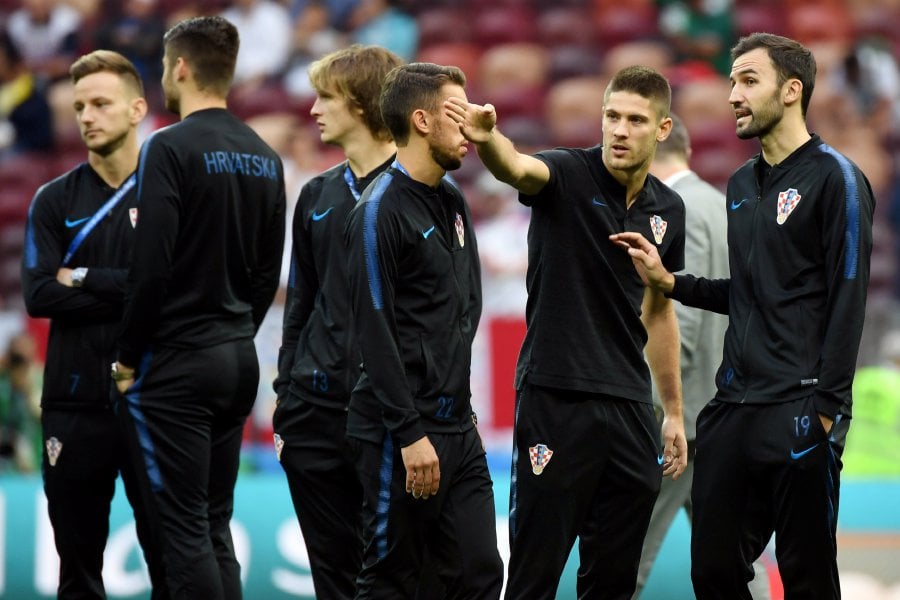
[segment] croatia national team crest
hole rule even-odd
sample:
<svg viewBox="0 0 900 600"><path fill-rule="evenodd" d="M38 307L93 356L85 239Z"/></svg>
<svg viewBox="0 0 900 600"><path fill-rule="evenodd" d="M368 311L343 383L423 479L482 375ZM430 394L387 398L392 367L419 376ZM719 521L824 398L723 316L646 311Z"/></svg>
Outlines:
<svg viewBox="0 0 900 600"><path fill-rule="evenodd" d="M465 236L464 223L462 217L459 213L456 213L455 222L455 228L458 238L460 245L460 247L464 247L465 240Z"/></svg>
<svg viewBox="0 0 900 600"><path fill-rule="evenodd" d="M56 437L50 437L45 443L49 464L51 467L55 466L60 455L63 445Z"/></svg>
<svg viewBox="0 0 900 600"><path fill-rule="evenodd" d="M554 452L544 444L541 443L529 448L529 453L532 470L535 475L540 475L549 462Z"/></svg>
<svg viewBox="0 0 900 600"><path fill-rule="evenodd" d="M659 245L662 243L667 227L667 221L664 221L659 215L653 215L650 219L650 225L656 244Z"/></svg>
<svg viewBox="0 0 900 600"><path fill-rule="evenodd" d="M274 444L276 453L276 457L279 462L281 461L281 456L284 445L284 441L279 434L275 433L274 436Z"/></svg>
<svg viewBox="0 0 900 600"><path fill-rule="evenodd" d="M777 204L777 216L776 220L779 225L784 224L789 216L801 199L801 196L796 189L790 188L787 190L779 193Z"/></svg>
<svg viewBox="0 0 900 600"><path fill-rule="evenodd" d="M129 209L129 215L131 224L134 229L137 223L138 217L138 207L134 207Z"/></svg>

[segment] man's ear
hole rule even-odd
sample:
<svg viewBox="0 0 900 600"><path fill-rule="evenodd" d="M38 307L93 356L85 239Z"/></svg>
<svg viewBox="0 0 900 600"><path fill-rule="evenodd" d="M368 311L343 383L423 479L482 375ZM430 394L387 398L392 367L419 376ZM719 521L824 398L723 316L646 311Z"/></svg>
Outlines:
<svg viewBox="0 0 900 600"><path fill-rule="evenodd" d="M657 133L657 142L661 142L667 139L671 133L673 124L673 120L669 117L665 117L660 123Z"/></svg>
<svg viewBox="0 0 900 600"><path fill-rule="evenodd" d="M174 68L174 73L176 80L183 81L189 77L192 73L189 65L183 57L179 56L176 60Z"/></svg>
<svg viewBox="0 0 900 600"><path fill-rule="evenodd" d="M132 100L130 109L131 111L130 120L133 125L136 125L141 122L148 112L148 105L146 99L139 97Z"/></svg>
<svg viewBox="0 0 900 600"><path fill-rule="evenodd" d="M799 79L793 78L787 81L783 89L783 100L786 105L788 105L800 102L802 98L803 86L802 82Z"/></svg>
<svg viewBox="0 0 900 600"><path fill-rule="evenodd" d="M411 118L411 123L412 129L423 135L429 133L431 124L431 115L423 109L417 109L413 111Z"/></svg>

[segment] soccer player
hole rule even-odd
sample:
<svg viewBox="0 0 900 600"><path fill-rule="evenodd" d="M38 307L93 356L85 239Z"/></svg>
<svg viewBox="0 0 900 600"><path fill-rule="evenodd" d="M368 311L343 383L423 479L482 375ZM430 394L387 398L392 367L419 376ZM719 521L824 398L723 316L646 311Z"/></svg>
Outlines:
<svg viewBox="0 0 900 600"><path fill-rule="evenodd" d="M113 377L121 394L119 410L142 478L142 500L148 505L165 560L168 586L174 598L212 599L241 597L240 566L236 560L229 527L244 423L255 398L260 373L253 338L276 292L283 248L285 199L282 165L278 155L225 107L240 41L235 27L222 17L201 17L181 21L165 33L162 82L167 108L180 116L181 122L153 134L143 145L137 177L137 226L133 259L129 270L125 309Z"/></svg>
<svg viewBox="0 0 900 600"><path fill-rule="evenodd" d="M492 484L470 400L471 345L482 309L478 255L470 213L460 190L445 178L445 173L459 168L468 148L457 124L443 112L442 103L451 96L464 97L465 76L459 69L422 62L394 68L385 80L380 102L382 115L398 147L396 161L369 186L347 221L346 236L354 326L363 361L363 374L352 393L347 422L348 434L362 486L365 547L356 598L412 598L418 585L426 549L448 597L475 599L499 598L503 567L498 554Z"/></svg>
<svg viewBox="0 0 900 600"><path fill-rule="evenodd" d="M309 75L318 96L310 111L319 128L322 141L342 148L347 160L312 179L302 188L294 214L291 276L275 390L278 398L273 420L277 456L287 477L293 502L307 548L317 598L322 600L352 598L362 558L362 491L346 439L347 411L351 392L360 375L360 355L353 338L347 270L347 251L342 238L346 217L370 182L389 166L397 150L383 120L378 103L385 75L403 60L381 47L354 45L322 57L310 66Z"/></svg>
<svg viewBox="0 0 900 600"><path fill-rule="evenodd" d="M453 99L444 106L474 144L488 171L520 191L520 201L531 208L527 284L526 335L519 357L515 382L517 391L509 526L511 550L506 598L523 600L554 599L559 579L576 536L579 540L578 596L629 599L634 590L642 543L663 473L677 478L686 466L687 449L683 426L677 319L671 301L658 292L646 289L627 259L606 236L625 230L640 231L653 238L667 267L682 269L684 257L684 205L680 197L648 172L656 147L670 133L670 84L658 71L643 67L628 67L615 74L604 93L602 145L586 148L561 148L528 155L517 152L512 142L498 131L496 109ZM651 369L657 383L665 415L660 433L651 398Z"/></svg>
<svg viewBox="0 0 900 600"><path fill-rule="evenodd" d="M77 59L70 67L76 119L88 152L87 161L38 189L29 211L22 273L25 304L31 316L51 318L41 405L41 421L44 441L42 473L49 514L60 563L58 598L105 598L102 576L103 554L109 531L109 513L117 475L121 472L127 496L134 509L138 536L144 550L156 598L165 597L162 563L153 545L140 501L134 472L126 458L125 442L110 404L109 366L115 355L115 335L122 312L129 255L135 240L134 222L131 217L135 200L135 176L139 150L137 128L147 112L142 83L134 65L119 53L100 49Z"/></svg>
<svg viewBox="0 0 900 600"><path fill-rule="evenodd" d="M761 153L735 170L727 185L730 279L716 279L672 274L660 262L653 246L636 234L621 234L612 238L624 246L647 285L686 304L729 315L723 358L716 377L717 394L699 415L693 491L692 578L698 600L718 598L750 599L747 583L753 576L752 564L775 532L777 559L786 599L840 599L836 541L841 453L849 425L852 383L864 319L872 240L873 195L868 181L858 167L806 128L806 113L815 83L816 63L810 50L790 38L758 32L741 39L732 50L730 103L736 116L736 134L742 139L759 138Z"/></svg>

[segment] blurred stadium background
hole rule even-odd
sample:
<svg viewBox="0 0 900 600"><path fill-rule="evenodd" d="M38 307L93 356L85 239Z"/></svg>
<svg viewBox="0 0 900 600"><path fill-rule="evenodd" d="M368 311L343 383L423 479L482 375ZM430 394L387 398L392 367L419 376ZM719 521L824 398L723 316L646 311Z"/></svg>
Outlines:
<svg viewBox="0 0 900 600"><path fill-rule="evenodd" d="M144 77L151 113L142 126L142 136L175 120L164 111L159 83L162 34L168 26L187 16L223 13L240 27L242 46L230 108L255 128L283 157L290 204L307 178L341 161L341 152L322 145L308 113L315 98L305 73L309 62L334 49L353 42L384 45L407 59L456 65L467 74L469 100L497 106L500 128L524 151L560 145L589 146L599 142L603 90L610 75L628 64L647 64L663 71L673 84L673 106L693 136L692 168L722 190L732 170L759 150L755 141L738 141L728 100L729 49L740 36L757 30L789 35L812 48L820 68L809 116L810 129L860 165L872 183L878 201L867 321L859 360L854 422L847 459L840 533L840 554L846 598L865 600L900 599L900 522L895 514L900 501L900 283L897 272L900 209L900 0L283 0L0 0L0 352L22 331L34 342L34 394L38 395L47 323L25 315L19 273L28 205L38 187L86 159L75 121L66 69L76 56L100 47L118 50L133 60ZM476 157L470 156L453 176L463 185L477 221L484 268L485 310L473 365L473 396L497 481L498 524L504 519L513 396L511 371L524 330L524 245L527 220L510 189L487 176ZM284 481L271 449L274 363L280 341L281 296L256 340L263 372L257 404L246 431L244 475L238 486L238 521L267 503L284 522L269 535L247 529L246 542L255 542L249 573L260 569L259 544L281 548L289 564L301 564ZM52 547L47 546L35 449L30 461L0 460L0 598L44 597L40 582L52 576ZM685 520L672 533L644 598L690 598ZM248 578L248 597L281 597L265 585L303 596L303 574L273 574L253 592L255 574ZM132 572L125 579L120 597L145 597L147 584ZM113 516L128 524L119 499ZM773 585L777 595L777 573L772 556ZM24 535L28 552L16 546Z"/></svg>

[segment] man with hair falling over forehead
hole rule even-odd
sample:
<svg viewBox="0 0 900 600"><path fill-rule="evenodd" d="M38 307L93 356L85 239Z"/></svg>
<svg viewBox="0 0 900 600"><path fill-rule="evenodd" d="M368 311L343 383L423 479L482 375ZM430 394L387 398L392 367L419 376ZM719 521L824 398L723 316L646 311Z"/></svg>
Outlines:
<svg viewBox="0 0 900 600"><path fill-rule="evenodd" d="M226 102L240 42L235 27L222 17L198 17L179 22L165 34L162 84L167 107L180 116L181 121L152 135L143 145L137 177L137 235L128 281L125 309L113 374L119 393L119 411L140 476L142 498L149 508L165 561L168 587L174 598L212 600L242 597L240 570L229 529L244 425L255 399L260 371L253 339L276 293L283 249L285 197L281 159L256 133L227 110Z"/></svg>
<svg viewBox="0 0 900 600"><path fill-rule="evenodd" d="M26 306L31 317L50 317L51 323L41 404L44 451L42 470L49 514L60 562L58 598L105 598L102 576L103 554L109 531L109 515L117 474L121 473L127 496L134 509L138 536L148 562L155 598L166 598L161 558L154 548L132 467L127 459L126 444L110 403L109 365L115 355L115 335L122 314L129 254L135 242L135 227L131 216L135 202L135 175L139 150L137 128L147 112L142 83L134 66L123 55L100 49L78 59L70 67L76 119L88 152L88 161L39 188L29 211L22 275Z"/></svg>
<svg viewBox="0 0 900 600"><path fill-rule="evenodd" d="M353 337L347 269L347 252L343 240L344 221L370 182L388 167L397 151L378 105L385 75L404 61L381 47L355 45L324 56L309 67L309 76L318 96L310 112L319 128L321 141L342 148L347 160L310 180L301 190L294 216L289 288L275 389L278 401L273 417L276 453L288 479L291 495L307 549L317 598L321 600L352 598L362 559L362 491L346 439L347 411L351 392L360 375L360 355Z"/></svg>

